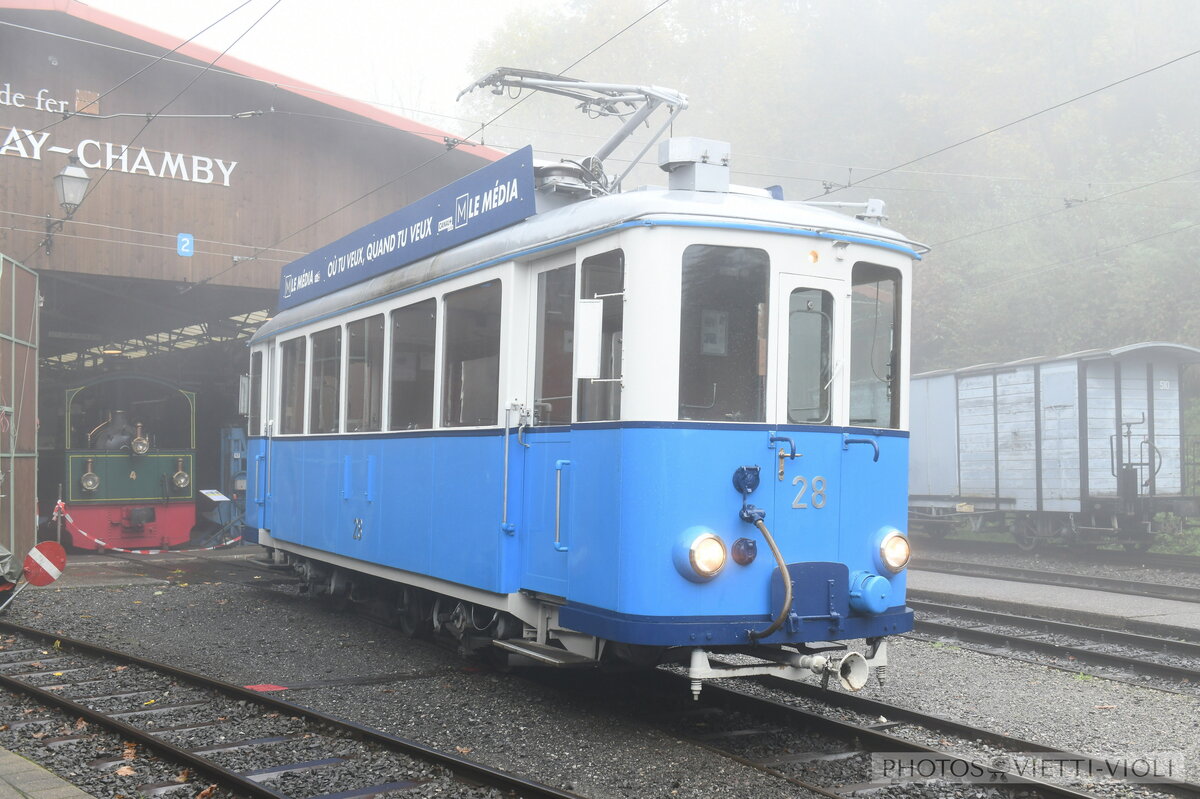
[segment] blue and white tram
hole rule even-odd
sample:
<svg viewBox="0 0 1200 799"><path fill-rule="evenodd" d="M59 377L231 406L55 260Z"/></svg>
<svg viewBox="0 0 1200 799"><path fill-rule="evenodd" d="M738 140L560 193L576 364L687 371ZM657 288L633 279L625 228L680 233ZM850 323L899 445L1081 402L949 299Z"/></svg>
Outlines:
<svg viewBox="0 0 1200 799"><path fill-rule="evenodd" d="M395 269L384 255L377 275L285 309L262 327L251 343L250 496L248 519L278 561L295 564L316 592L388 602L410 632L448 631L473 650L486 646L549 664L658 659L668 652L689 666L695 692L704 678L756 673L837 676L852 689L864 685L869 667L886 664L885 637L912 629L912 611L906 608L908 411L910 270L920 246L874 223L730 185L715 142L670 140L662 148L672 186L570 201L571 168L528 169L530 183L510 183L511 199L536 191L540 207L528 219ZM317 252L326 283L342 262ZM866 638L865 656L831 643ZM710 654L752 654L735 665ZM530 160L528 149L499 162ZM354 234L338 245L353 252Z"/></svg>

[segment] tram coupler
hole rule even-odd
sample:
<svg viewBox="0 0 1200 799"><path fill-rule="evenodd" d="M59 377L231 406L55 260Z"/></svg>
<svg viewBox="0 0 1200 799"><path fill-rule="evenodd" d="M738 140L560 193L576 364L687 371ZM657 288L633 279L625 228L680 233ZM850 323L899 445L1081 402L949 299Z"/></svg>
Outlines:
<svg viewBox="0 0 1200 799"><path fill-rule="evenodd" d="M693 698L698 700L704 680L752 676L772 676L797 681L819 676L824 684L834 675L846 691L858 691L866 685L872 668L886 667L886 642L880 640L867 657L858 652L841 650L830 653L807 654L782 648L764 651L754 650L754 656L765 662L743 665L734 665L710 660L709 652L701 647L691 649L688 671Z"/></svg>

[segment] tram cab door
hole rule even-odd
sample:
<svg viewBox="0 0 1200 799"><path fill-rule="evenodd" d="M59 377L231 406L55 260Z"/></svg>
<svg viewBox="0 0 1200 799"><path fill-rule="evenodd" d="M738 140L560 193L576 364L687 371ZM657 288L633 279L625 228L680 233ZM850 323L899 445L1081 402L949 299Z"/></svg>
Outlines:
<svg viewBox="0 0 1200 799"><path fill-rule="evenodd" d="M780 455L763 474L763 483L775 487L774 518L785 539L804 543L791 557L801 556L805 561L836 561L840 559L838 534L842 456L842 436L833 434L833 427L840 424L839 412L846 365L839 356L841 300L849 289L841 280L804 275L780 274L774 326L775 346L777 451ZM797 457L790 457L794 443Z"/></svg>
<svg viewBox="0 0 1200 799"><path fill-rule="evenodd" d="M535 273L531 288L530 364L532 372L531 418L523 434L523 515L520 533L523 565L522 587L558 596L567 596L572 504L571 496L575 481L571 453L571 426L574 403L573 346L576 286L575 265L560 263Z"/></svg>
<svg viewBox="0 0 1200 799"><path fill-rule="evenodd" d="M247 447L248 461L245 465L247 478L246 493L244 497L245 511L244 524L253 530L252 537L256 541L258 529L270 529L269 483L270 445L273 424L269 411L273 385L270 357L271 348L265 348L252 353L248 396L246 400L248 442Z"/></svg>

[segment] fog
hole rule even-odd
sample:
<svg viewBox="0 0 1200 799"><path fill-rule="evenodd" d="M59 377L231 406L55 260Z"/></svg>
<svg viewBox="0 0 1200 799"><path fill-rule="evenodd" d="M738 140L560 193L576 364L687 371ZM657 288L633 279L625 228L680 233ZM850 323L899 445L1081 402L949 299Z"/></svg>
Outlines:
<svg viewBox="0 0 1200 799"><path fill-rule="evenodd" d="M1188 0L1065 1L865 0L576 0L568 2L457 3L454 12L361 2L330 4L288 0L276 5L256 0L198 39L218 51L244 33L230 54L406 115L505 152L532 143L541 159L588 156L619 124L612 119L586 119L564 98L538 94L521 101L479 90L456 103L453 96L474 77L500 65L560 72L587 80L663 85L686 93L690 104L671 132L731 141L735 182L754 186L781 185L789 199L886 200L890 227L934 248L917 269L914 290L914 364L917 371L1159 339L1200 345L1191 254L1197 243L1195 188L1200 173L1195 86L1200 75L1200 7ZM185 9L133 0L95 0L97 5L187 38L236 6L232 3L197 3ZM608 161L613 171L640 148L660 117ZM626 185L664 182L652 164L636 171Z"/></svg>
<svg viewBox="0 0 1200 799"><path fill-rule="evenodd" d="M556 71L584 57L568 74L582 78L661 84L687 93L691 106L676 122L674 134L716 137L732 142L735 181L750 185L782 184L789 199L856 200L878 197L887 201L890 226L935 248L916 270L914 356L918 370L1162 339L1200 345L1191 254L1197 243L1194 191L1200 162L1195 131L1200 111L1192 87L1200 74L1195 45L1200 27L1200 6L1168 0L1109 2L962 2L958 0L818 2L670 2L592 53L586 53L658 3L626 1L574 3L571 12L514 15L474 53L477 68L506 64ZM489 145L533 142L537 150L582 153L615 127L609 120L584 120L563 98L533 97L486 129ZM512 100L475 106L498 114ZM647 182L662 179L642 170Z"/></svg>

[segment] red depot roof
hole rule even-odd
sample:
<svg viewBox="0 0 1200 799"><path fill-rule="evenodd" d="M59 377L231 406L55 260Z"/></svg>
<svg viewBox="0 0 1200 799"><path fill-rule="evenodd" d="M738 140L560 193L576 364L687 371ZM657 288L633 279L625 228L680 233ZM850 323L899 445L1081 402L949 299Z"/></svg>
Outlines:
<svg viewBox="0 0 1200 799"><path fill-rule="evenodd" d="M58 12L142 41L204 63L211 63L229 72L267 83L300 96L331 106L412 134L436 140L458 138L449 133L383 110L369 103L344 97L337 94L213 50L193 42L182 44L179 38L135 22L89 6L77 0L0 0L0 9L10 9ZM473 146L465 151L489 161L499 160L504 154L485 146Z"/></svg>

